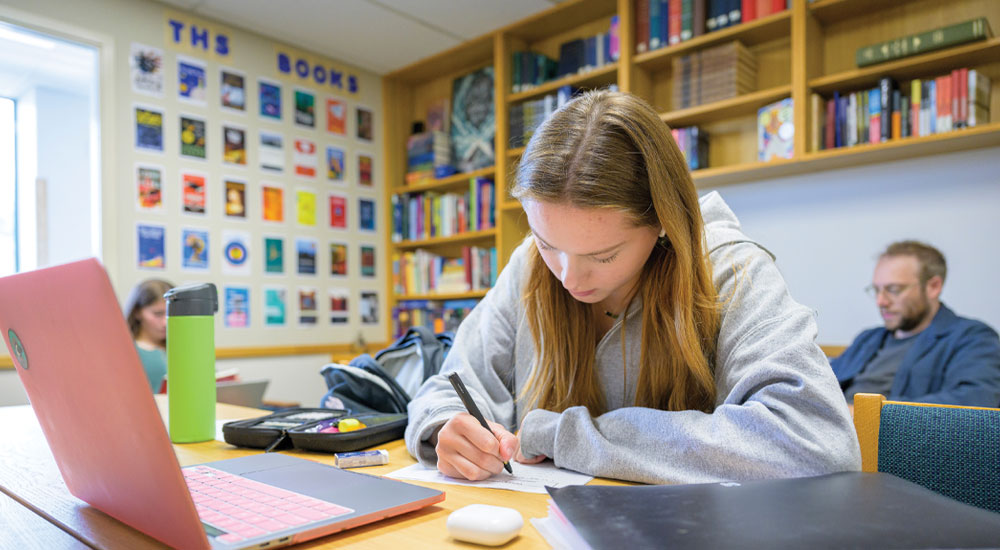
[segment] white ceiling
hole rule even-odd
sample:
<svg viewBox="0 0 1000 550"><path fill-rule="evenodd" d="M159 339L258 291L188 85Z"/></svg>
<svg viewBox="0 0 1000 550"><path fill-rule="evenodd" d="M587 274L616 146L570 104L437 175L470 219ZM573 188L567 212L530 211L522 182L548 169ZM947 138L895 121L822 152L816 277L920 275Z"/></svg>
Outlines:
<svg viewBox="0 0 1000 550"><path fill-rule="evenodd" d="M380 74L388 73L551 7L560 0L230 0L160 0L165 3L232 26L242 28Z"/></svg>

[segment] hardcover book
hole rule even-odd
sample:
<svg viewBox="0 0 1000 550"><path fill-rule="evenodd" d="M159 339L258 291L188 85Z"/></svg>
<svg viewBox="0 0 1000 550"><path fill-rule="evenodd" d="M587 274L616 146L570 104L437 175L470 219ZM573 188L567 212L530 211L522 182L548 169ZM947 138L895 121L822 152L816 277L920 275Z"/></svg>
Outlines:
<svg viewBox="0 0 1000 550"><path fill-rule="evenodd" d="M493 165L495 156L494 142L495 132L495 120L493 90L494 86L494 72L491 66L459 78L454 81L453 90L451 126L452 157L460 172L467 172Z"/></svg>
<svg viewBox="0 0 1000 550"><path fill-rule="evenodd" d="M971 20L859 48L856 53L856 63L859 68L896 59L920 54L944 48L987 38L993 36L987 20L984 16Z"/></svg>
<svg viewBox="0 0 1000 550"><path fill-rule="evenodd" d="M793 158L793 138L794 134L793 113L793 103L791 98L787 98L762 108L758 112L758 159L765 162L775 158Z"/></svg>

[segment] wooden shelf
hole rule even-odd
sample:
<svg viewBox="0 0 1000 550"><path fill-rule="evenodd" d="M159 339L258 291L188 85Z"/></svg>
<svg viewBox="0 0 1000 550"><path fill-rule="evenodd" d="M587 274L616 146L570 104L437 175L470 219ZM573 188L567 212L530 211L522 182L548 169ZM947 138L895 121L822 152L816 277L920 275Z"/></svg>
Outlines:
<svg viewBox="0 0 1000 550"><path fill-rule="evenodd" d="M496 230L492 228L485 230L461 233L446 237L435 237L427 239L417 240L411 240L392 243L395 248L404 250L454 244L461 244L483 240L490 240L495 238L496 234Z"/></svg>
<svg viewBox="0 0 1000 550"><path fill-rule="evenodd" d="M703 48L732 40L738 40L748 47L780 38L790 36L791 9L746 23L726 28L719 31L708 33L677 44L636 55L633 62L637 67L647 70L655 70L669 66L673 57L684 55Z"/></svg>
<svg viewBox="0 0 1000 550"><path fill-rule="evenodd" d="M466 70L478 65L491 65L493 60L493 37L489 34L470 40L431 57L388 74L384 78L412 83L424 82L436 79L441 75Z"/></svg>
<svg viewBox="0 0 1000 550"><path fill-rule="evenodd" d="M418 294L396 295L395 298L397 302L411 300L447 300L470 299L476 299L484 297L489 290L479 290L457 293L438 293Z"/></svg>
<svg viewBox="0 0 1000 550"><path fill-rule="evenodd" d="M516 200L511 200L507 201L503 201L500 206L502 211L518 211L522 209L521 203Z"/></svg>
<svg viewBox="0 0 1000 550"><path fill-rule="evenodd" d="M829 93L835 91L848 91L876 84L880 78L887 77L898 79L933 77L949 72L956 67L1000 60L1000 36L973 43L857 69L842 72L809 80L808 84L814 93Z"/></svg>
<svg viewBox="0 0 1000 550"><path fill-rule="evenodd" d="M508 103L513 103L541 96L554 91L563 86L568 85L576 87L591 88L616 82L618 64L614 62L586 72L570 75L538 85L529 90L508 95Z"/></svg>
<svg viewBox="0 0 1000 550"><path fill-rule="evenodd" d="M467 187L469 179L480 177L493 177L495 174L495 167L491 166L477 170L453 175L448 177L408 186L397 187L392 190L392 194L412 193L443 190Z"/></svg>
<svg viewBox="0 0 1000 550"><path fill-rule="evenodd" d="M522 155L526 148L527 147L517 147L519 148L508 149L507 154L508 158L518 158Z"/></svg>
<svg viewBox="0 0 1000 550"><path fill-rule="evenodd" d="M586 0L572 0L563 2L545 11L501 28L499 32L513 36L528 42L535 42L605 17L609 18L616 13L617 5L615 1L605 1L597 2Z"/></svg>
<svg viewBox="0 0 1000 550"><path fill-rule="evenodd" d="M900 0L819 0L808 4L809 11L823 24L830 24L854 18L871 16L875 12L887 8L901 5Z"/></svg>
<svg viewBox="0 0 1000 550"><path fill-rule="evenodd" d="M801 159L778 159L767 162L757 162L693 171L692 175L697 187L702 188L742 183L851 167L869 164L895 161L1000 145L1000 123L994 123L983 126L953 131L948 133L929 136L904 138L883 143L844 147L808 153Z"/></svg>
<svg viewBox="0 0 1000 550"><path fill-rule="evenodd" d="M791 96L791 85L784 85L739 96L724 100L673 111L662 113L659 118L672 127L680 127L710 122L755 113L761 107L787 97Z"/></svg>

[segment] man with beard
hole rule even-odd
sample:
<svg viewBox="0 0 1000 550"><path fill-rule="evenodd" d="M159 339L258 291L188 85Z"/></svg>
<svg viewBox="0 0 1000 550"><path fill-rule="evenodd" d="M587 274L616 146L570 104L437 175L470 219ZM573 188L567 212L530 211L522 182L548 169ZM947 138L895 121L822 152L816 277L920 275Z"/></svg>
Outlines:
<svg viewBox="0 0 1000 550"><path fill-rule="evenodd" d="M854 395L858 393L879 393L893 400L972 406L997 407L1000 403L1000 339L997 332L982 322L958 316L939 300L947 270L945 259L937 249L914 240L892 243L880 256L868 291L875 299L885 326L864 331L854 341L831 365L853 410Z"/></svg>

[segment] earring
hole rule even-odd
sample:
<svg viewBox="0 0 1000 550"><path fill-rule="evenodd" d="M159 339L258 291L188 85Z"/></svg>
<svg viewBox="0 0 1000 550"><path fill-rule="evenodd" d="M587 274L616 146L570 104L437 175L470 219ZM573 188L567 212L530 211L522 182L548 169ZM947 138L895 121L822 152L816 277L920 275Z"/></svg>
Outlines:
<svg viewBox="0 0 1000 550"><path fill-rule="evenodd" d="M666 230L662 229L658 236L657 243L660 247L665 248L669 248L670 243L666 236Z"/></svg>

